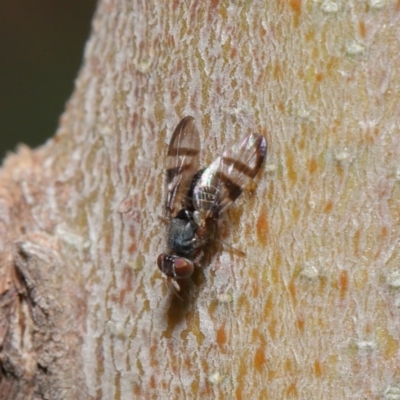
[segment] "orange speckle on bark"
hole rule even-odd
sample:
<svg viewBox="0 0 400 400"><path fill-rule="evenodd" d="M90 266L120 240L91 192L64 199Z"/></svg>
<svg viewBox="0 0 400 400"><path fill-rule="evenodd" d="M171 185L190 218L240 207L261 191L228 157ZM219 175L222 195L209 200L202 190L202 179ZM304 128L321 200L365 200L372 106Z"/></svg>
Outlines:
<svg viewBox="0 0 400 400"><path fill-rule="evenodd" d="M141 386L139 384L135 383L133 383L133 393L136 397L142 395L142 393Z"/></svg>
<svg viewBox="0 0 400 400"><path fill-rule="evenodd" d="M129 267L124 267L122 274L122 279L124 283L124 287L120 290L118 298L118 302L121 306L123 304L126 294L132 291L133 277L133 269Z"/></svg>
<svg viewBox="0 0 400 400"><path fill-rule="evenodd" d="M226 343L227 338L226 335L225 329L222 325L217 331L216 339L217 343L219 346L220 347L224 346Z"/></svg>
<svg viewBox="0 0 400 400"><path fill-rule="evenodd" d="M316 82L320 82L324 79L324 75L321 73L316 73L315 77L316 81Z"/></svg>
<svg viewBox="0 0 400 400"><path fill-rule="evenodd" d="M271 266L271 284L275 285L279 283L280 279L280 270L282 263L282 256L281 252L277 251L276 251L274 255L274 261L272 265Z"/></svg>
<svg viewBox="0 0 400 400"><path fill-rule="evenodd" d="M297 205L292 208L292 217L294 225L297 223L300 215L300 210L299 205L298 207Z"/></svg>
<svg viewBox="0 0 400 400"><path fill-rule="evenodd" d="M126 288L127 286L128 290L132 290L133 273L133 269L131 267L127 267L127 266L123 268L122 278L125 283L126 283Z"/></svg>
<svg viewBox="0 0 400 400"><path fill-rule="evenodd" d="M207 22L211 25L216 18L218 17L222 19L223 19L223 14L221 11L220 4L220 0L211 0L209 1L209 5L207 8L207 13L208 11L206 18Z"/></svg>
<svg viewBox="0 0 400 400"><path fill-rule="evenodd" d="M379 349L382 350L386 360L394 358L398 353L399 349L399 345L398 340L384 327L376 329L375 334L377 341Z"/></svg>
<svg viewBox="0 0 400 400"><path fill-rule="evenodd" d="M380 232L381 239L386 239L388 235L388 228L386 227L382 227L381 230L381 234Z"/></svg>
<svg viewBox="0 0 400 400"><path fill-rule="evenodd" d="M151 197L153 195L155 187L154 184L149 184L147 187L147 196Z"/></svg>
<svg viewBox="0 0 400 400"><path fill-rule="evenodd" d="M263 330L261 333L261 331L257 329L253 329L252 336L252 341L255 342L257 341L258 342L264 347L266 344L266 340L265 333Z"/></svg>
<svg viewBox="0 0 400 400"><path fill-rule="evenodd" d="M301 12L301 0L290 0L290 7L292 7L292 9L296 14L300 14Z"/></svg>
<svg viewBox="0 0 400 400"><path fill-rule="evenodd" d="M292 373L293 371L293 365L291 360L290 359L286 359L285 364L285 371L289 373Z"/></svg>
<svg viewBox="0 0 400 400"><path fill-rule="evenodd" d="M173 100L173 101L177 100L178 96L179 96L179 92L175 90L172 90L170 96L171 94L171 100Z"/></svg>
<svg viewBox="0 0 400 400"><path fill-rule="evenodd" d="M136 242L131 242L133 243L129 246L128 251L131 254L135 253L137 249L137 247Z"/></svg>
<svg viewBox="0 0 400 400"><path fill-rule="evenodd" d="M264 313L264 319L267 320L269 319L272 314L273 316L273 305L272 296L270 295L268 295L266 301L264 305L264 310L263 315Z"/></svg>
<svg viewBox="0 0 400 400"><path fill-rule="evenodd" d="M112 235L110 233L106 233L104 238L105 250L107 253L111 252L112 244Z"/></svg>
<svg viewBox="0 0 400 400"><path fill-rule="evenodd" d="M157 380L155 376L153 375L151 375L150 380L150 382L149 383L151 388L154 389L157 387Z"/></svg>
<svg viewBox="0 0 400 400"><path fill-rule="evenodd" d="M364 38L366 37L366 27L364 21L360 21L359 24L359 31L360 35Z"/></svg>
<svg viewBox="0 0 400 400"><path fill-rule="evenodd" d="M236 399L241 400L243 399L242 393L243 389L243 384L239 385L238 386L238 387L236 391Z"/></svg>
<svg viewBox="0 0 400 400"><path fill-rule="evenodd" d="M298 393L297 388L295 383L292 383L288 388L286 392L287 394L286 398L298 398Z"/></svg>
<svg viewBox="0 0 400 400"><path fill-rule="evenodd" d="M297 302L296 297L296 287L294 281L291 281L289 284L289 288L288 286L289 292L295 304Z"/></svg>
<svg viewBox="0 0 400 400"><path fill-rule="evenodd" d="M294 185L296 183L297 179L297 175L296 171L294 167L294 154L290 151L288 151L287 154L287 159L286 166L287 164L288 177L291 182Z"/></svg>
<svg viewBox="0 0 400 400"><path fill-rule="evenodd" d="M315 36L315 31L313 30L308 30L310 31L306 32L305 36L305 40L308 41L314 40Z"/></svg>
<svg viewBox="0 0 400 400"><path fill-rule="evenodd" d="M272 319L269 324L268 327L269 334L271 337L271 339L275 339L276 335L276 331L277 321L276 319Z"/></svg>
<svg viewBox="0 0 400 400"><path fill-rule="evenodd" d="M302 136L301 137L301 138L299 142L298 143L298 149L302 150L306 147L305 146L306 143L304 138L306 137Z"/></svg>
<svg viewBox="0 0 400 400"><path fill-rule="evenodd" d="M336 166L336 172L339 177L342 178L344 174L344 171L342 165L339 163L337 163Z"/></svg>
<svg viewBox="0 0 400 400"><path fill-rule="evenodd" d="M274 78L275 81L279 81L280 77L281 79L282 71L280 65L277 61L274 66L274 70L273 74Z"/></svg>
<svg viewBox="0 0 400 400"><path fill-rule="evenodd" d="M258 240L260 244L264 247L265 247L267 243L267 239L269 228L266 206L264 205L263 205L259 214L256 225L256 231Z"/></svg>
<svg viewBox="0 0 400 400"><path fill-rule="evenodd" d="M198 393L199 389L199 381L195 379L195 381L194 379L191 385L191 389L192 393ZM205 388L204 387L204 392L207 393L210 391Z"/></svg>
<svg viewBox="0 0 400 400"><path fill-rule="evenodd" d="M311 159L308 163L308 169L310 173L314 173L317 169L317 163L314 157L313 159Z"/></svg>
<svg viewBox="0 0 400 400"><path fill-rule="evenodd" d="M220 0L211 0L210 3L210 7L213 8L217 8L219 6Z"/></svg>
<svg viewBox="0 0 400 400"><path fill-rule="evenodd" d="M264 366L266 362L266 360L265 353L263 348L260 348L256 350L256 351L254 359L254 365L256 369L258 372L262 372L264 370Z"/></svg>
<svg viewBox="0 0 400 400"><path fill-rule="evenodd" d="M353 239L354 247L354 251L356 256L359 256L359 252L360 236L360 230L357 230L354 235Z"/></svg>
<svg viewBox="0 0 400 400"><path fill-rule="evenodd" d="M321 377L323 372L323 368L319 360L315 360L314 365L314 372L316 377L319 378Z"/></svg>
<svg viewBox="0 0 400 400"><path fill-rule="evenodd" d="M260 288L258 280L256 279L257 280L253 280L251 285L252 293L253 298L258 298L260 293Z"/></svg>
<svg viewBox="0 0 400 400"><path fill-rule="evenodd" d="M240 400L244 398L247 399L247 397L243 397L243 391L244 389L247 385L246 379L248 368L248 367L245 362L245 357L243 357L240 363L238 374L239 377L237 389L235 395L236 395L236 399Z"/></svg>
<svg viewBox="0 0 400 400"><path fill-rule="evenodd" d="M387 342L387 345L385 349L385 356L387 360L394 358L398 354L399 348L399 344L397 340L391 335L390 334L390 338Z"/></svg>
<svg viewBox="0 0 400 400"><path fill-rule="evenodd" d="M291 0L289 4L290 4L290 6L294 12L294 23L295 27L297 27L299 22L299 18L301 14L301 12L302 0Z"/></svg>
<svg viewBox="0 0 400 400"><path fill-rule="evenodd" d="M331 73L335 68L334 68L336 65L336 59L332 57L331 57L327 63L326 64L326 69L327 73Z"/></svg>
<svg viewBox="0 0 400 400"><path fill-rule="evenodd" d="M169 34L170 35L167 35L166 39L166 43L167 43L169 47L173 48L175 45L175 40L173 35Z"/></svg>
<svg viewBox="0 0 400 400"><path fill-rule="evenodd" d="M243 295L238 298L237 303L238 308L240 311L243 307L246 310L250 308L249 300L247 296Z"/></svg>
<svg viewBox="0 0 400 400"><path fill-rule="evenodd" d="M154 367L158 366L158 360L152 355L156 354L157 346L157 344L155 343L150 346L149 353L151 354L150 359L150 366L156 368Z"/></svg>
<svg viewBox="0 0 400 400"><path fill-rule="evenodd" d="M296 324L300 332L303 333L304 331L305 322L304 318L300 317L299 317L296 322Z"/></svg>
<svg viewBox="0 0 400 400"><path fill-rule="evenodd" d="M330 213L332 211L333 207L333 203L330 199L326 204L324 208L324 213Z"/></svg>
<svg viewBox="0 0 400 400"><path fill-rule="evenodd" d="M340 273L339 280L340 299L343 300L348 290L349 284L349 279L348 272L344 270Z"/></svg>

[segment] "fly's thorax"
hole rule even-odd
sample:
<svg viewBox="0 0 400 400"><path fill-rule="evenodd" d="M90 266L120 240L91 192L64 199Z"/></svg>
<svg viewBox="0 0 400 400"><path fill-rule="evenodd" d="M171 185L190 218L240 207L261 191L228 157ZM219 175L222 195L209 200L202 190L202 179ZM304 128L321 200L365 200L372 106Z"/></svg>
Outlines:
<svg viewBox="0 0 400 400"><path fill-rule="evenodd" d="M192 257L191 256L194 250L193 242L197 232L198 226L194 220L192 212L185 209L181 209L178 213L170 222L168 230L168 246L171 251L180 255L188 257Z"/></svg>

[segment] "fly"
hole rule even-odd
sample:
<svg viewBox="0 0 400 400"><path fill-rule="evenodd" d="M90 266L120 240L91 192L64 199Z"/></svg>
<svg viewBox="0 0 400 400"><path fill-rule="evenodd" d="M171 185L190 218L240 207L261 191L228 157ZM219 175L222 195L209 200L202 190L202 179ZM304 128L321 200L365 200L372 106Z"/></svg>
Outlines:
<svg viewBox="0 0 400 400"><path fill-rule="evenodd" d="M266 139L261 134L251 133L240 142L231 147L207 167L199 170L200 136L194 122L194 117L186 116L179 123L173 133L168 149L166 161L166 190L165 211L166 217L169 222L167 234L167 250L158 256L157 262L158 267L179 292L178 280L190 277L194 270L195 266L199 265L204 253L204 246L212 240L215 236L220 215L239 197L243 190L257 174L265 158L267 149Z"/></svg>

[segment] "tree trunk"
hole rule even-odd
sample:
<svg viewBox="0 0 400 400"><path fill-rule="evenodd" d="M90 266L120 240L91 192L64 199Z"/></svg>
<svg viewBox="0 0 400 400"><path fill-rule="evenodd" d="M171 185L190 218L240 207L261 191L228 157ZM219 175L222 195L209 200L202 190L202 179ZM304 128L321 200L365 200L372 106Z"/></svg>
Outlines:
<svg viewBox="0 0 400 400"><path fill-rule="evenodd" d="M400 206L399 161L400 1L336 2L326 0L275 2L259 1L149 2L134 0L101 0L95 17L82 68L55 138L33 152L24 146L6 159L0 174L0 399L391 399L400 398L399 372L400 306L400 250L398 245ZM155 263L166 244L166 225L162 222L166 149L174 127L184 115L194 115L202 137L202 163L206 165L250 130L265 134L269 143L267 161L256 179L220 221L221 240L246 252L245 256L217 243L211 247L209 260L184 287L180 298L174 295Z"/></svg>

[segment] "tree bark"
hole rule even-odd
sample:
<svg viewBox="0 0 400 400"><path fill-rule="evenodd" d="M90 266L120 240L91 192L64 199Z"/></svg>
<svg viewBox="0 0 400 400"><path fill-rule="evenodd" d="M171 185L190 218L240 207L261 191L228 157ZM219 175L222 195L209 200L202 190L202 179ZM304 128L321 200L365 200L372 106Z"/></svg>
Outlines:
<svg viewBox="0 0 400 400"><path fill-rule="evenodd" d="M364 399L399 398L400 280L399 224L400 208L399 161L400 2L388 0L346 3L321 0L277 2L258 1L146 2L135 0L101 0L98 7L76 86L54 138L35 151L21 146L16 154L7 156L0 174L0 399L206 399ZM246 252L245 257L217 243L211 246L209 260L184 287L181 299L175 295L156 266L157 255L164 250L166 226L162 223L164 163L168 141L176 124L184 115L193 115L202 134L202 164L206 165L249 131L264 133L269 143L267 161L255 181L220 221L222 241Z"/></svg>

